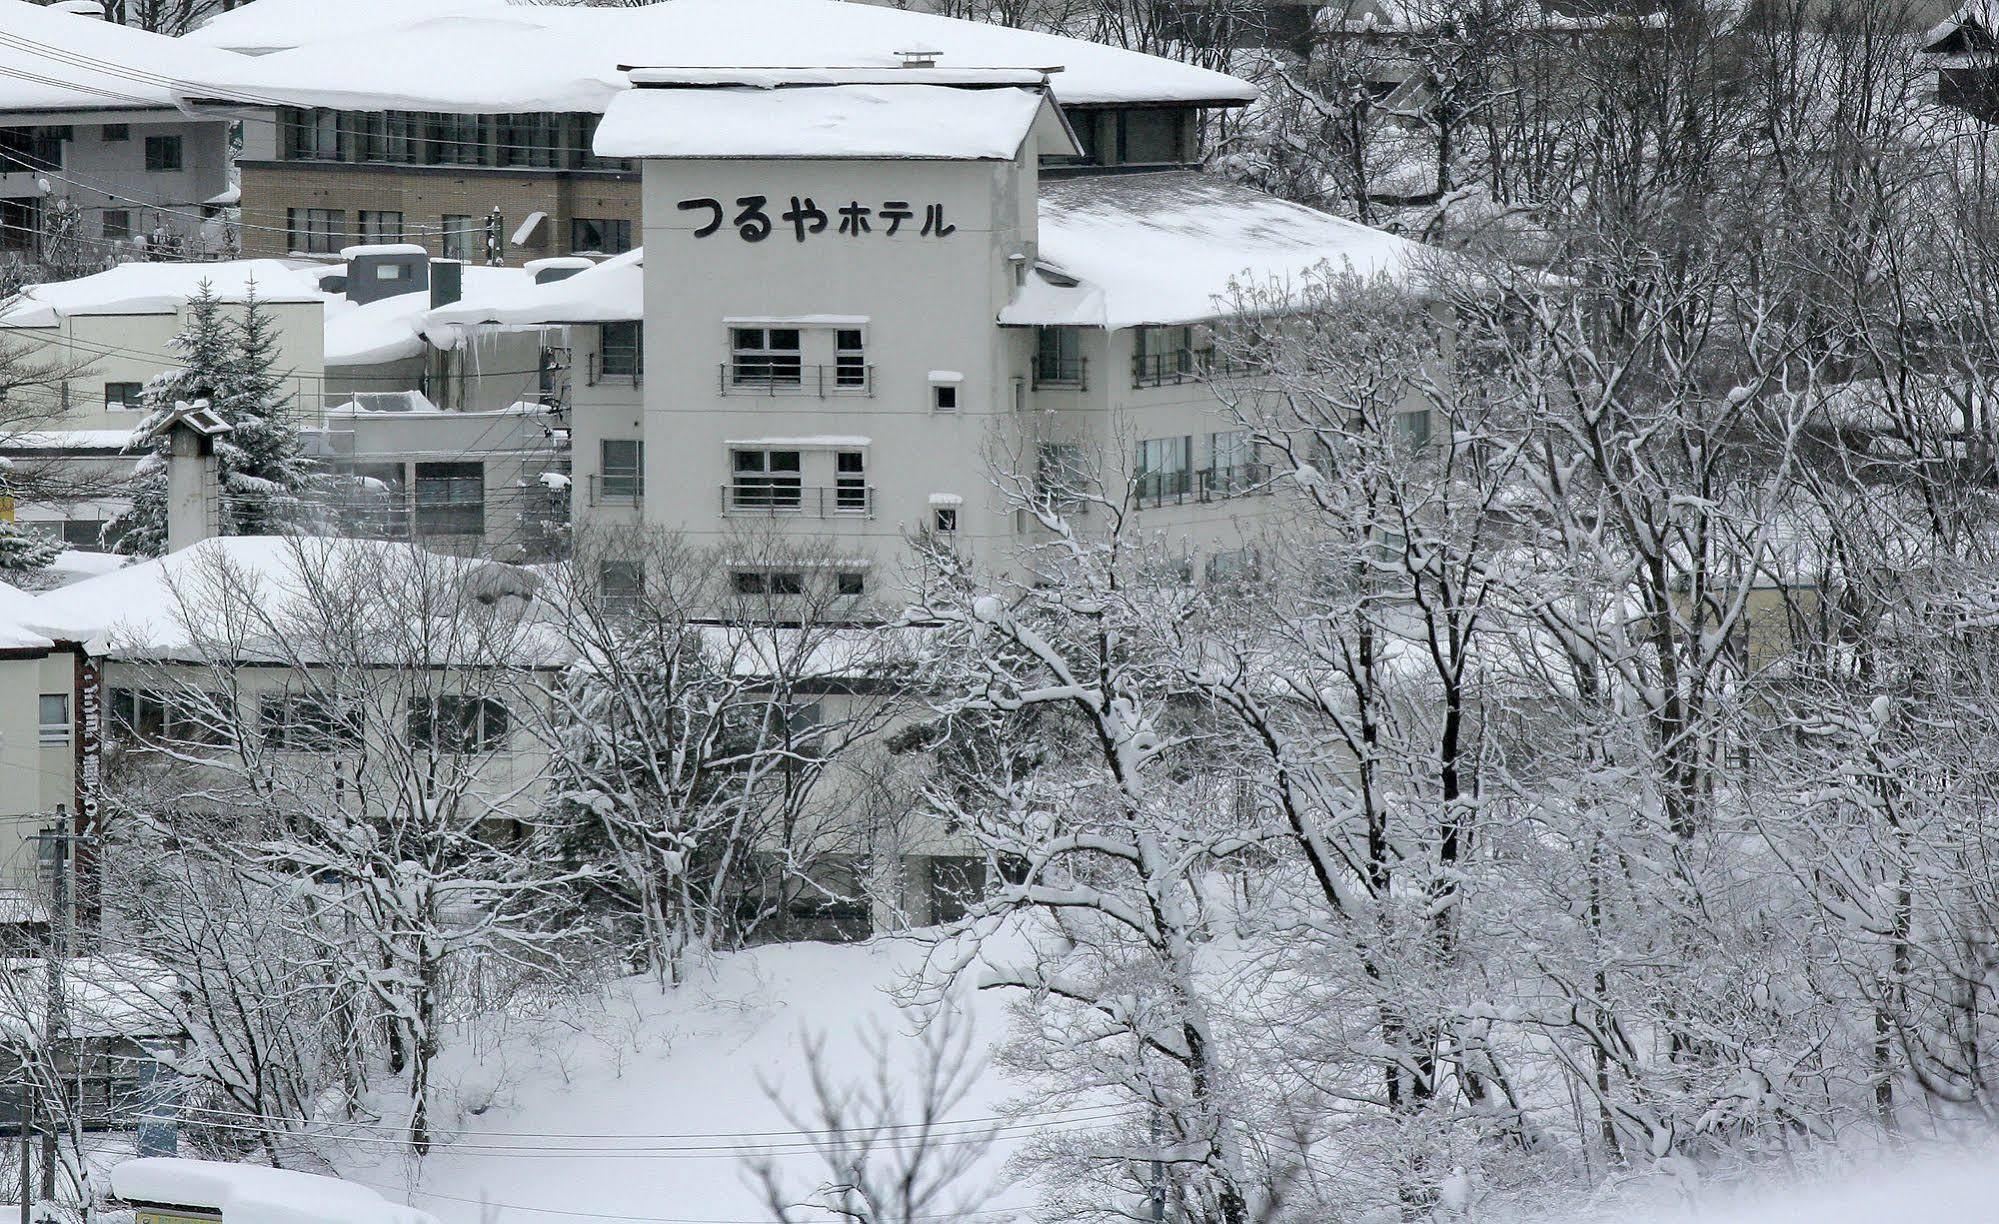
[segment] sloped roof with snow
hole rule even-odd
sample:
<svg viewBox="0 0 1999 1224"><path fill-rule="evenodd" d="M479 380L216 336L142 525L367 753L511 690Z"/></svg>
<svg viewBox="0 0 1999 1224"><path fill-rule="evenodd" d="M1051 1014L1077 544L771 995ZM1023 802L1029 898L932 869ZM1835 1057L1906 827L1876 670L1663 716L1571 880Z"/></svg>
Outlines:
<svg viewBox="0 0 1999 1224"><path fill-rule="evenodd" d="M1199 173L1181 171L1125 175L1098 175L1043 181L1040 198L1038 267L999 315L1001 324L1121 328L1189 323L1224 315L1232 284L1261 289L1294 283L1319 264L1349 267L1362 275L1409 272L1428 249L1409 240Z"/></svg>
<svg viewBox="0 0 1999 1224"><path fill-rule="evenodd" d="M691 68L898 68L903 50L935 51L940 68L1061 68L1052 81L1055 95L1064 104L1172 102L1235 105L1254 100L1254 88L1232 77L1184 63L1071 38L840 0L666 0L643 7L489 6L433 15L397 27L391 37L374 31L303 40L294 50L236 60L227 71L208 71L182 93L196 99L265 101L348 109L398 109L472 113L553 111L604 112L614 97L631 88L622 66L652 64Z"/></svg>
<svg viewBox="0 0 1999 1224"><path fill-rule="evenodd" d="M330 37L384 31L443 14L480 9L508 7L515 0L340 0L338 28L328 21L326 0L255 0L227 12L218 12L178 40L188 45L257 54L289 49Z"/></svg>
<svg viewBox="0 0 1999 1224"><path fill-rule="evenodd" d="M203 281L225 302L242 302L253 291L264 303L324 304L324 361L327 366L362 366L412 358L422 355L421 323L431 307L427 292L403 294L360 305L321 287L322 279L344 271L343 265L280 259L251 259L213 262L133 262L73 280L31 286L0 306L0 328L52 328L71 315L172 313L196 293ZM506 295L531 283L531 275L523 269L468 266L463 269L463 292L468 302Z"/></svg>
<svg viewBox="0 0 1999 1224"><path fill-rule="evenodd" d="M635 249L561 280L538 285L530 283L430 310L420 326L431 343L441 348L455 348L462 338L462 329L482 325L531 327L535 326L637 321L643 317L643 248Z"/></svg>
<svg viewBox="0 0 1999 1224"><path fill-rule="evenodd" d="M392 586L455 592L467 601L481 594L531 594L536 581L524 570L494 562L439 556L408 543L377 540L247 536L210 537L181 550L41 594L24 618L28 628L59 640L83 643L91 653L112 659L205 661L218 653L283 662L314 662L316 622L341 606L335 601L366 588L383 612L394 612ZM468 626L442 625L425 641L437 666L492 661L493 650L517 649L516 663L531 665L552 659L550 644L529 631L517 641L484 641ZM395 644L384 641L385 661L394 661ZM429 606L450 609L454 600L440 597Z"/></svg>
<svg viewBox="0 0 1999 1224"><path fill-rule="evenodd" d="M368 1186L334 1177L252 1165L171 1157L151 1157L125 1161L112 1167L110 1176L113 1193L128 1201L217 1209L231 1224L438 1224L429 1213L388 1200Z"/></svg>
<svg viewBox="0 0 1999 1224"><path fill-rule="evenodd" d="M1044 152L1063 154L1079 152L1047 94L1037 87L972 88L919 82L913 79L894 83L731 85L638 88L613 99L595 136L594 152L606 158L675 158L1009 160L1016 157L1039 120L1055 135Z"/></svg>
<svg viewBox="0 0 1999 1224"><path fill-rule="evenodd" d="M174 87L185 74L226 74L237 55L208 48L184 46L176 39L17 0L0 0L0 113L174 108Z"/></svg>
<svg viewBox="0 0 1999 1224"><path fill-rule="evenodd" d="M0 650L15 651L28 651L50 649L54 642L47 636L28 627L28 623L36 618L37 605L36 596L5 583L0 583Z"/></svg>

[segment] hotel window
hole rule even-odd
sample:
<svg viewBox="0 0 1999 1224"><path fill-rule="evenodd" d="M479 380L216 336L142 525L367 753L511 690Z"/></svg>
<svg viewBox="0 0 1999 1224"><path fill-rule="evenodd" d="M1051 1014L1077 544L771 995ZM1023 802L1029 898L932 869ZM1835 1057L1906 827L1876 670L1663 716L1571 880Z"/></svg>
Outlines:
<svg viewBox="0 0 1999 1224"><path fill-rule="evenodd" d="M481 461L452 461L448 462L419 462L414 465L414 533L419 536L475 536L484 534L485 496L484 467Z"/></svg>
<svg viewBox="0 0 1999 1224"><path fill-rule="evenodd" d="M606 504L638 504L643 497L643 442L635 440L604 439L600 443L600 483L601 501Z"/></svg>
<svg viewBox="0 0 1999 1224"><path fill-rule="evenodd" d="M836 574L836 594L843 596L859 596L864 594L866 589L865 573L853 571L841 571Z"/></svg>
<svg viewBox="0 0 1999 1224"><path fill-rule="evenodd" d="M1233 496L1248 491L1262 478L1256 459L1256 448L1251 434L1247 429L1214 433L1209 436L1209 468L1205 475L1204 492L1214 496Z"/></svg>
<svg viewBox="0 0 1999 1224"><path fill-rule="evenodd" d="M600 370L604 376L628 376L636 378L642 373L642 327L636 320L603 324L600 329Z"/></svg>
<svg viewBox="0 0 1999 1224"><path fill-rule="evenodd" d="M598 566L598 592L605 612L614 616L633 616L639 609L643 592L642 572L639 563L628 560L602 560Z"/></svg>
<svg viewBox="0 0 1999 1224"><path fill-rule="evenodd" d="M1054 506L1072 506L1078 503L1088 484L1083 448L1078 444L1058 442L1042 442L1038 450L1035 491Z"/></svg>
<svg viewBox="0 0 1999 1224"><path fill-rule="evenodd" d="M155 136L145 138L145 169L149 171L180 171L183 167L182 137L178 136Z"/></svg>
<svg viewBox="0 0 1999 1224"><path fill-rule="evenodd" d="M439 165L482 165L483 148L481 115L432 113L426 116L424 130L427 163Z"/></svg>
<svg viewBox="0 0 1999 1224"><path fill-rule="evenodd" d="M129 124L123 123L108 123L103 125L101 139L107 143L130 141Z"/></svg>
<svg viewBox="0 0 1999 1224"><path fill-rule="evenodd" d="M474 258L473 253L475 243L483 247L483 227L475 223L471 215L457 214L443 214L441 218L441 247L444 258L469 261Z"/></svg>
<svg viewBox="0 0 1999 1224"><path fill-rule="evenodd" d="M101 228L103 237L108 240L121 240L131 237L131 212L126 209L107 209L103 212Z"/></svg>
<svg viewBox="0 0 1999 1224"><path fill-rule="evenodd" d="M954 507L939 507L934 509L933 522L936 534L955 534L958 529L958 509Z"/></svg>
<svg viewBox="0 0 1999 1224"><path fill-rule="evenodd" d="M43 745L62 745L70 743L71 727L69 712L69 694L40 694L38 707L39 721L39 743Z"/></svg>
<svg viewBox="0 0 1999 1224"><path fill-rule="evenodd" d="M441 695L430 701L419 701L410 711L408 721L408 741L413 745L432 748L444 754L467 754L504 751L510 730L509 712L503 704L491 698L455 695Z"/></svg>
<svg viewBox="0 0 1999 1224"><path fill-rule="evenodd" d="M957 412L959 405L959 387L955 384L934 384L932 389L933 395L933 410L939 412Z"/></svg>
<svg viewBox="0 0 1999 1224"><path fill-rule="evenodd" d="M1082 339L1080 330L1073 328L1043 327L1036 330L1036 351L1034 365L1034 381L1037 386L1053 384L1083 386L1085 365L1081 351Z"/></svg>
<svg viewBox="0 0 1999 1224"><path fill-rule="evenodd" d="M736 594L748 596L766 595L779 596L795 596L804 594L804 581L802 573L793 571L762 571L740 570L731 574L732 589Z"/></svg>
<svg viewBox="0 0 1999 1224"><path fill-rule="evenodd" d="M289 208L287 212L288 249L304 253L335 253L345 242L345 213L341 210L310 208Z"/></svg>
<svg viewBox="0 0 1999 1224"><path fill-rule="evenodd" d="M1191 436L1146 439L1138 444L1134 468L1134 497L1139 506L1157 505L1186 500L1190 492Z"/></svg>
<svg viewBox="0 0 1999 1224"><path fill-rule="evenodd" d="M534 168L550 168L556 165L559 142L559 134L554 114L545 112L504 115L501 119L499 157L501 165Z"/></svg>
<svg viewBox="0 0 1999 1224"><path fill-rule="evenodd" d="M731 329L731 383L735 385L770 386L798 386L802 380L801 332L796 328L739 327Z"/></svg>
<svg viewBox="0 0 1999 1224"><path fill-rule="evenodd" d="M837 329L835 333L835 386L843 388L865 387L868 381L863 331L859 329Z"/></svg>
<svg viewBox="0 0 1999 1224"><path fill-rule="evenodd" d="M1195 354L1193 328L1186 326L1140 327L1134 332L1134 382L1136 386L1150 386L1187 381L1199 375Z"/></svg>
<svg viewBox="0 0 1999 1224"><path fill-rule="evenodd" d="M866 511L869 507L869 490L866 482L865 453L860 451L841 451L836 453L835 507L841 511Z"/></svg>
<svg viewBox="0 0 1999 1224"><path fill-rule="evenodd" d="M631 226L629 220L617 219L576 217L571 220L570 248L572 253L594 253L612 255L628 252L631 248Z"/></svg>
<svg viewBox="0 0 1999 1224"><path fill-rule="evenodd" d="M741 509L798 509L802 501L802 479L801 452L794 450L733 450L732 455L731 505Z"/></svg>
<svg viewBox="0 0 1999 1224"><path fill-rule="evenodd" d="M403 241L405 232L404 215L401 211L361 210L358 214L358 237L362 243L371 244L397 243Z"/></svg>
<svg viewBox="0 0 1999 1224"><path fill-rule="evenodd" d="M104 386L104 408L110 411L137 410L142 407L143 384L136 382L106 382Z"/></svg>
<svg viewBox="0 0 1999 1224"><path fill-rule="evenodd" d="M274 694L263 697L258 711L260 733L269 747L302 752L331 752L339 748L358 746L362 740L362 717L358 710L339 706L326 696L295 694Z"/></svg>

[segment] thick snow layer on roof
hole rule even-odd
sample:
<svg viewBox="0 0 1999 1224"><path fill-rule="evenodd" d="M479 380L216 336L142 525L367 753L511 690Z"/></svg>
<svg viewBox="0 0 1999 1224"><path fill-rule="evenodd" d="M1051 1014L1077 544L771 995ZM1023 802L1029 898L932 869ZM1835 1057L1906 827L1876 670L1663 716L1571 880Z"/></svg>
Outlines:
<svg viewBox="0 0 1999 1224"><path fill-rule="evenodd" d="M65 430L57 429L27 431L5 435L4 446L7 451L68 450L98 450L114 452L122 451L132 443L135 431L128 429L99 429Z"/></svg>
<svg viewBox="0 0 1999 1224"><path fill-rule="evenodd" d="M181 1024L164 1004L173 1002L180 986L175 976L158 962L130 956L91 956L69 958L63 966L63 1023L71 1035L84 1037L145 1039L178 1037ZM0 992L0 1030L17 1039L40 1033L46 1024L46 966L40 957L17 957L0 961L0 972L12 981Z"/></svg>
<svg viewBox="0 0 1999 1224"><path fill-rule="evenodd" d="M257 54L293 48L330 37L381 31L441 14L474 9L505 7L515 0L340 0L338 23L329 22L326 0L254 0L231 11L217 13L178 40L186 44Z"/></svg>
<svg viewBox="0 0 1999 1224"><path fill-rule="evenodd" d="M258 298L267 302L310 302L323 298L313 281L300 276L301 264L275 259L252 259L216 262L132 262L77 279L30 286L0 310L0 327L54 327L62 314L140 314L172 311L193 295L204 280L225 301L239 301L248 295L253 281ZM324 265L313 265L315 272L323 271Z"/></svg>
<svg viewBox="0 0 1999 1224"><path fill-rule="evenodd" d="M686 68L896 68L901 48L936 50L938 68L1057 68L1053 91L1062 104L1169 102L1238 104L1254 100L1253 88L1231 77L1174 61L1075 39L840 0L670 0L642 7L485 6L426 17L397 28L393 37L350 31L343 20L336 35L199 75L185 94L223 99L233 94L347 109L401 109L463 112L604 111L614 96L632 87L620 65ZM321 5L312 20L325 22Z"/></svg>
<svg viewBox="0 0 1999 1224"><path fill-rule="evenodd" d="M1073 286L1036 272L999 316L1002 324L1087 326L1117 329L1150 324L1181 324L1224 315L1231 283L1257 287L1290 284L1319 264L1345 265L1362 274L1407 272L1428 249L1405 239L1192 171L1129 175L1090 176L1043 182L1039 211L1039 263Z"/></svg>
<svg viewBox="0 0 1999 1224"><path fill-rule="evenodd" d="M35 619L36 597L8 584L0 583L0 650L33 650L50 648L54 644L50 638L27 627L27 622Z"/></svg>
<svg viewBox="0 0 1999 1224"><path fill-rule="evenodd" d="M227 62L241 58L227 52L183 45L176 39L16 0L0 0L0 112L172 108L175 104L171 84L190 74L205 76L233 71Z"/></svg>
<svg viewBox="0 0 1999 1224"><path fill-rule="evenodd" d="M387 1200L370 1187L332 1177L257 1166L169 1157L151 1157L122 1162L111 1169L112 1192L124 1200L219 1209L229 1224L438 1224L429 1213Z"/></svg>
<svg viewBox="0 0 1999 1224"><path fill-rule="evenodd" d="M440 348L453 348L462 340L463 329L477 325L526 326L634 321L643 317L643 248L636 249L558 281L538 285L529 283L477 295L428 312L421 325L426 336Z"/></svg>
<svg viewBox="0 0 1999 1224"><path fill-rule="evenodd" d="M595 136L594 149L599 156L614 158L897 158L963 160L1009 160L1018 154L1047 100L1038 89L1014 87L971 89L929 84L851 84L784 87L647 87L613 99ZM1048 151L1074 152L1073 146Z"/></svg>
<svg viewBox="0 0 1999 1224"><path fill-rule="evenodd" d="M431 306L427 292L402 294L361 305L320 288L321 278L343 271L340 265L269 259L214 262L127 263L85 278L29 287L0 310L0 327L55 327L64 315L168 313L184 303L205 280L223 301L242 301L254 286L257 297L267 303L324 303L324 363L331 367L372 365L419 357L423 348L421 325ZM467 266L463 272L464 301L474 306L489 297L504 297L532 284L525 269Z"/></svg>
<svg viewBox="0 0 1999 1224"><path fill-rule="evenodd" d="M311 592L348 584L376 589L386 584L452 582L528 595L535 583L524 571L497 563L437 556L410 544L375 540L237 536L210 538L176 552L37 595L26 626L59 640L81 642L95 655L133 659L207 659L223 640L242 657L297 658L313 649L308 636L278 644L245 639L244 608L255 606L270 623L285 625L312 618ZM518 644L525 664L545 659L546 643L526 639ZM448 627L439 630L438 648L456 658L472 657L456 650Z"/></svg>

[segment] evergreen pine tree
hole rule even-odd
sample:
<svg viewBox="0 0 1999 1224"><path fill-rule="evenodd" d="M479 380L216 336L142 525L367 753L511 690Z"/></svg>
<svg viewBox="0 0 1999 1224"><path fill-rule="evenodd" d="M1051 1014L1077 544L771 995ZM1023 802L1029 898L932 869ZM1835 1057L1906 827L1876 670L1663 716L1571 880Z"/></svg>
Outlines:
<svg viewBox="0 0 1999 1224"><path fill-rule="evenodd" d="M242 318L235 327L235 347L211 404L234 428L218 447L223 483L230 502L223 529L230 534L274 534L298 522L298 499L305 488L313 465L304 452L284 374L277 370L279 338L276 321L257 297L254 280L249 284Z"/></svg>
<svg viewBox="0 0 1999 1224"><path fill-rule="evenodd" d="M148 427L180 403L204 400L234 428L218 444L216 452L225 505L221 528L225 534L271 534L294 522L296 502L310 475L311 463L304 453L283 375L276 368L279 338L275 321L258 298L252 281L240 323L231 320L206 280L189 300L185 326L169 344L184 364L151 379L141 396L148 414L140 428ZM120 553L159 556L166 546L166 469L163 444L141 462L131 484L133 507L106 526L106 537Z"/></svg>
<svg viewBox="0 0 1999 1224"><path fill-rule="evenodd" d="M64 550L61 543L49 537L21 529L16 523L0 521L0 574L12 576L44 569Z"/></svg>
<svg viewBox="0 0 1999 1224"><path fill-rule="evenodd" d="M231 375L237 348L235 331L209 281L203 280L188 300L184 326L167 344L182 363L151 378L140 395L146 414L138 427L141 432L172 411L177 403L203 399L212 401ZM164 440L139 465L130 485L132 506L105 525L104 538L117 552L140 556L159 556L165 551L167 496Z"/></svg>

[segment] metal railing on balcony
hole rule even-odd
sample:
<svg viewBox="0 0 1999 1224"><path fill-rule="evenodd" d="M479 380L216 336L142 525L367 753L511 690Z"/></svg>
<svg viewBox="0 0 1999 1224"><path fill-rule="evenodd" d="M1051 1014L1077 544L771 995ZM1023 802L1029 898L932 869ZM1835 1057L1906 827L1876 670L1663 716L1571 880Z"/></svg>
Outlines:
<svg viewBox="0 0 1999 1224"><path fill-rule="evenodd" d="M1033 362L1033 383L1036 388L1049 387L1074 388L1080 390L1087 389L1087 359L1082 357L1066 358L1037 353Z"/></svg>
<svg viewBox="0 0 1999 1224"><path fill-rule="evenodd" d="M1270 465L1262 463L1247 463L1233 466L1195 470L1166 471L1143 473L1133 479L1133 503L1140 508L1185 504L1196 504L1270 492Z"/></svg>
<svg viewBox="0 0 1999 1224"><path fill-rule="evenodd" d="M761 515L830 518L849 516L872 517L875 507L875 491L873 486L851 483L828 486L805 486L797 484L760 482L739 482L720 486L722 514L733 516Z"/></svg>
<svg viewBox="0 0 1999 1224"><path fill-rule="evenodd" d="M635 388L643 385L643 365L641 355L635 350L616 350L603 354L592 352L586 362L586 385L595 386L608 381L628 379Z"/></svg>
<svg viewBox="0 0 1999 1224"><path fill-rule="evenodd" d="M1133 361L1133 385L1140 388L1203 381L1218 375L1252 375L1260 372L1252 362L1219 354L1212 346L1196 348L1177 349L1159 353L1135 355Z"/></svg>
<svg viewBox="0 0 1999 1224"><path fill-rule="evenodd" d="M874 366L858 364L806 365L780 361L759 360L746 362L725 362L719 367L718 386L723 395L796 396L873 395L875 390Z"/></svg>
<svg viewBox="0 0 1999 1224"><path fill-rule="evenodd" d="M635 473L594 473L587 476L586 484L587 504L592 507L638 506L643 503L643 476Z"/></svg>

